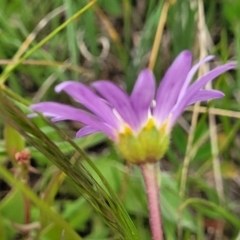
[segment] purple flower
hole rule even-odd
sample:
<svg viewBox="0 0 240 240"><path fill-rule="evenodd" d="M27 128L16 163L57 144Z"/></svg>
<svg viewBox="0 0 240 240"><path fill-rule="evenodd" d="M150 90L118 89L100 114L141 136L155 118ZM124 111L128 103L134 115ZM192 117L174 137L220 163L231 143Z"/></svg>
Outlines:
<svg viewBox="0 0 240 240"><path fill-rule="evenodd" d="M136 139L142 134L146 140L146 134L148 130L154 128L159 134L168 136L173 126L186 107L199 101L205 101L220 98L224 96L222 92L215 90L204 90L203 87L209 82L228 70L236 68L236 63L228 63L215 68L204 75L191 84L191 81L201 65L213 59L213 56L208 56L192 67L192 54L188 51L183 51L178 56L165 74L157 90L154 76L151 70L145 69L140 72L133 90L130 96L118 86L109 81L101 80L94 82L90 88L81 83L73 81L67 81L59 84L55 87L56 92L64 91L77 101L86 107L90 111L86 111L70 106L54 102L44 102L32 105L30 108L52 118L54 122L65 120L71 120L83 123L85 126L77 132L77 137L81 137L98 132L103 132L118 145L122 145L123 136L130 136ZM149 158L149 152L153 150L150 145L150 150L148 148L148 154L145 152L143 156ZM160 138L155 137L154 132L150 138L160 142ZM145 142L144 145L150 144ZM128 145L130 140L128 139Z"/></svg>

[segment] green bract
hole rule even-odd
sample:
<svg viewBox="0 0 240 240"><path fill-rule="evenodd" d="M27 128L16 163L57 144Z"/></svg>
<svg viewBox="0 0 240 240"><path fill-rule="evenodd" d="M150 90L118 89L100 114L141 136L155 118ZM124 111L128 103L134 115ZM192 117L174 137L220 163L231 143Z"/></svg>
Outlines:
<svg viewBox="0 0 240 240"><path fill-rule="evenodd" d="M119 134L119 140L116 144L117 148L122 156L129 162L136 164L140 164L150 162L155 162L159 161L166 152L168 148L169 144L170 134L165 132L166 124L159 129L157 129L152 119L150 119L147 125L142 129L138 135L134 135L130 129L128 129L123 133Z"/></svg>

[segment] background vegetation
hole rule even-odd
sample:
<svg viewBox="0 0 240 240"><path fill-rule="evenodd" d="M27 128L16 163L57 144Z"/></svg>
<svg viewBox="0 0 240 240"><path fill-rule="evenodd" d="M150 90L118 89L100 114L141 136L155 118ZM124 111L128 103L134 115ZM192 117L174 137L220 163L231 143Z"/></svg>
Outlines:
<svg viewBox="0 0 240 240"><path fill-rule="evenodd" d="M155 37L156 30L160 23L164 26L160 47L154 70L155 76L159 81L167 68L179 52L184 49L192 50L196 61L208 54L216 55L215 61L201 69L199 74L228 60L240 60L240 2L236 0L203 1L198 0L156 1L105 0L89 1L57 0L53 1L1 0L0 15L0 125L1 129L0 152L0 240L23 239L71 239L150 239L147 208L143 182L138 169L125 163L120 157L110 142L103 135L98 134L80 139L74 139L75 133L81 126L72 122L53 124L41 117L31 120L27 118L29 104L45 100L57 101L75 104L64 94L57 95L53 90L55 85L63 80L74 79L88 84L97 79L109 79L121 85L130 92L139 71L147 66ZM223 99L192 107L183 115L173 130L170 149L161 163L161 205L166 239L240 239L240 207L239 203L240 181L239 173L240 159L239 151L240 145L240 79L238 71L225 74L214 81L214 88L223 91L226 95ZM19 164L17 152L22 152L26 147L30 150L24 152L32 161Z"/></svg>

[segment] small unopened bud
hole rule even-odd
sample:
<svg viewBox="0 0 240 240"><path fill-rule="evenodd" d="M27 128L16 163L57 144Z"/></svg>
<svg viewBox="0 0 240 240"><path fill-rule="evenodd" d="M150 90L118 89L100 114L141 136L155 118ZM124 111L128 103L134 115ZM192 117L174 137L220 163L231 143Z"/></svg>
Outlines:
<svg viewBox="0 0 240 240"><path fill-rule="evenodd" d="M27 149L22 150L21 152L17 152L15 155L15 159L16 159L19 165L29 165L31 157L31 155L30 150L26 148Z"/></svg>

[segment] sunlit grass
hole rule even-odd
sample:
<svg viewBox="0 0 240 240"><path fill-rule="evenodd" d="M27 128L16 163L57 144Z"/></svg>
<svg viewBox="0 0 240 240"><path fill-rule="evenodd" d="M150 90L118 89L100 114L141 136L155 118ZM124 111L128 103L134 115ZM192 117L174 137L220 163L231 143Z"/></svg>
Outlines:
<svg viewBox="0 0 240 240"><path fill-rule="evenodd" d="M79 126L72 123L53 124L39 116L34 120L27 118L27 106L34 101L59 99L62 103L71 101L64 95L56 96L52 88L57 82L74 79L88 84L95 79L110 79L122 85L130 91L140 69L150 65L159 80L174 57L182 50L187 48L193 51L195 61L205 52L217 56L209 68L229 59L240 60L239 13L234 9L240 9L240 3L229 4L227 0L204 2L204 12L199 15L199 7L203 1L177 1L164 10L167 20L162 22L161 45L153 45L164 1L145 1L144 4L113 0L109 1L41 1L31 2L14 0L10 2L2 0L0 12L0 63L2 71L0 77L0 110L1 128L5 134L1 134L0 147L0 199L0 230L2 240L17 239L17 234L23 239L36 239L150 239L146 200L142 180L137 168L125 164L111 144L103 135L97 135L80 139L74 139L74 135ZM212 233L218 239L237 239L240 227L239 216L239 131L240 127L239 70L234 73L227 73L214 82L216 88L224 92L226 96L221 100L212 102L205 106L190 107L173 130L170 149L162 161L161 196L164 231L167 239L177 239L177 233L180 239L190 239L192 235L199 239L209 239ZM22 151L23 146L30 149L32 157L28 176L24 181L21 168L16 164L14 157L16 152ZM106 50L98 41L103 35L110 45L106 58L100 58L101 52ZM188 158L186 179L182 182L183 161ZM207 34L207 43L202 42L198 36L203 33ZM81 45L86 46L86 51L94 57L89 61ZM30 199L31 203L27 208L24 204L24 198ZM30 221L26 222L26 213L30 210ZM217 154L211 150L214 146L218 148ZM223 180L223 185L218 180L219 176ZM223 187L223 193L219 192L219 187ZM209 115L215 117L213 123ZM209 131L213 126L216 131ZM195 113L196 119L191 121Z"/></svg>

